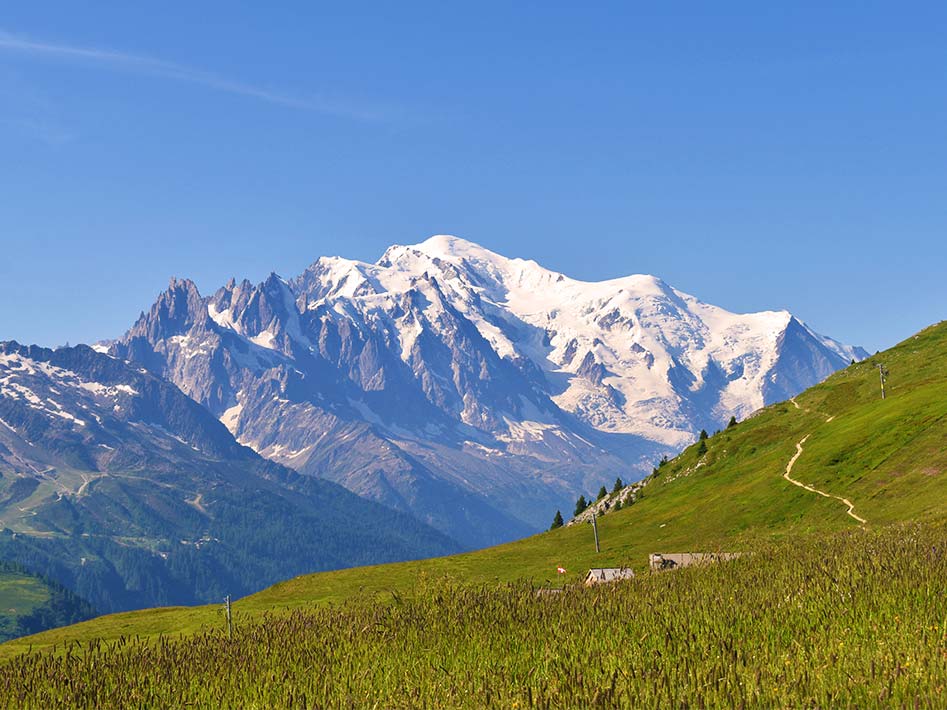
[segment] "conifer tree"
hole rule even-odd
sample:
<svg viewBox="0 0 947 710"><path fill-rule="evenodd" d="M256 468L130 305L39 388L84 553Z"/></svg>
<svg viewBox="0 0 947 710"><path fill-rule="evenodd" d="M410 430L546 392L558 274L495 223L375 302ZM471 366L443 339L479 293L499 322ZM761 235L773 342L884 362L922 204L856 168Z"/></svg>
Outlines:
<svg viewBox="0 0 947 710"><path fill-rule="evenodd" d="M580 495L580 496L576 503L574 514L574 516L580 515L588 506L584 495Z"/></svg>
<svg viewBox="0 0 947 710"><path fill-rule="evenodd" d="M564 522L561 513L558 509L551 525L550 530L554 530L554 529L562 527Z"/></svg>
<svg viewBox="0 0 947 710"><path fill-rule="evenodd" d="M619 492L624 486L622 479L619 477L617 477L612 492L614 494Z"/></svg>
<svg viewBox="0 0 947 710"><path fill-rule="evenodd" d="M734 414L730 419L728 423L727 428L728 429L735 427L737 424L737 420Z"/></svg>
<svg viewBox="0 0 947 710"><path fill-rule="evenodd" d="M608 495L608 493L606 488L603 484L603 486L601 486L597 496L595 500L601 500Z"/></svg>
<svg viewBox="0 0 947 710"><path fill-rule="evenodd" d="M702 429L698 438L702 441L706 440L708 438L708 434L706 430Z"/></svg>

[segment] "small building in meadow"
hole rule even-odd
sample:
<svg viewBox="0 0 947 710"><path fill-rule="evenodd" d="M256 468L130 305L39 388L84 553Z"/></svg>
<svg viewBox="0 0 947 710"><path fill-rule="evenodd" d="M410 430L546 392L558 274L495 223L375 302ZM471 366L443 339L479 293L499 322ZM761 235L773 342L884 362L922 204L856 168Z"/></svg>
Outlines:
<svg viewBox="0 0 947 710"><path fill-rule="evenodd" d="M699 552L691 552L689 553L653 553L649 555L649 565L651 570L664 570L703 564L707 564L734 559L739 557L741 553L729 552L715 552L711 553Z"/></svg>
<svg viewBox="0 0 947 710"><path fill-rule="evenodd" d="M585 586L591 586L599 584L628 580L634 578L634 572L629 568L621 567L623 568L594 568L589 570L584 581Z"/></svg>

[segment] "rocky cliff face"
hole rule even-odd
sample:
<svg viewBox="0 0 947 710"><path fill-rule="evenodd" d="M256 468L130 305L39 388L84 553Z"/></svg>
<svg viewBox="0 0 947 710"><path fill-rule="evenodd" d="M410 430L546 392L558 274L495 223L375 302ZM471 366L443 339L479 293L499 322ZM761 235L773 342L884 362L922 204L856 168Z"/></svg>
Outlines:
<svg viewBox="0 0 947 710"><path fill-rule="evenodd" d="M240 442L299 471L340 482L352 491L411 513L471 546L491 544L546 527L550 511L571 506L575 498L621 475L628 481L647 471L656 459L689 443L701 428L710 429L812 385L862 353L816 334L785 311L739 315L705 304L649 275L593 283L577 281L522 259L509 259L455 237L435 237L415 246L392 246L376 264L323 257L290 282L273 275L260 285L231 282L204 299L190 281L176 281L122 339L110 345L112 355L136 361L169 379L219 417Z"/></svg>

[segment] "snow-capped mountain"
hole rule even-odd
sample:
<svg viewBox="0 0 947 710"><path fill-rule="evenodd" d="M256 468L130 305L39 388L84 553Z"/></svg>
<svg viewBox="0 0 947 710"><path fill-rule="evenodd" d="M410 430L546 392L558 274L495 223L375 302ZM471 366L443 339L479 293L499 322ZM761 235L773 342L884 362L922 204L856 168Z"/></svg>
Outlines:
<svg viewBox="0 0 947 710"><path fill-rule="evenodd" d="M649 469L654 460L689 443L701 428L711 429L803 390L864 353L817 334L786 311L736 315L678 291L653 276L638 275L594 283L575 280L522 259L509 259L457 237L436 236L416 246L391 246L376 264L322 257L290 282L273 275L260 285L230 282L210 297L202 297L192 282L176 280L121 340L109 345L112 355L133 360L166 377L217 415L239 440L269 458L304 472L330 478L358 493L408 511L470 545L494 543L544 526L549 513L619 475L628 480Z"/></svg>

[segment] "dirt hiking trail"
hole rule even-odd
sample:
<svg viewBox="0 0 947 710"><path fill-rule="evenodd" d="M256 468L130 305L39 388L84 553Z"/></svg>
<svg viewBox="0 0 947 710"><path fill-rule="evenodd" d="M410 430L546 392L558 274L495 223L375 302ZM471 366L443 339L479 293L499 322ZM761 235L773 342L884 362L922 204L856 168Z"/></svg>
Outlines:
<svg viewBox="0 0 947 710"><path fill-rule="evenodd" d="M854 504L846 498L825 492L808 485L791 477L791 472L793 467L803 452L803 446L811 435L811 432L801 439L796 445L796 452L787 463L783 478L794 485L824 497L838 500L847 506L846 513L861 524L867 524L867 520L861 517L854 512ZM795 398L789 399L797 409L803 409L795 400ZM828 423L834 419L834 416L822 415L827 417L825 421ZM811 412L807 408L805 412Z"/></svg>

